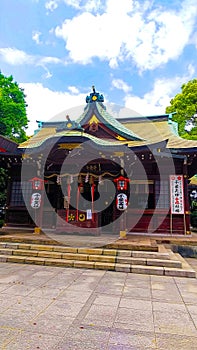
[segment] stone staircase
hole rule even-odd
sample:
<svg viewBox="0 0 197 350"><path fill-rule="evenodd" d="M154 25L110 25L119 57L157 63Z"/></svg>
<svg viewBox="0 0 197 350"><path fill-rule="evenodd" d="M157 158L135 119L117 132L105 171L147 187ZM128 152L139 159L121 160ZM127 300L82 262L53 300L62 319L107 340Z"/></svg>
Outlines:
<svg viewBox="0 0 197 350"><path fill-rule="evenodd" d="M170 249L166 249L164 246L160 246L160 251L149 251L114 249L100 248L78 248L62 246L52 245L34 244L6 242L0 242L0 262L8 262L32 264L50 266L71 267L78 268L99 269L131 273L149 274L171 276L196 278L196 273L182 257L178 254L173 253Z"/></svg>

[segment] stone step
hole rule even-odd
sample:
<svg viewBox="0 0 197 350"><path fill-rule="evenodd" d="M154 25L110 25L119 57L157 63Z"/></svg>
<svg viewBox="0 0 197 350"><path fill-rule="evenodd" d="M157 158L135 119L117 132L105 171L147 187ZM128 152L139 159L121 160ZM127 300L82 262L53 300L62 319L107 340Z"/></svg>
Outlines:
<svg viewBox="0 0 197 350"><path fill-rule="evenodd" d="M145 258L156 259L154 258L159 259L166 259L164 260L170 259L170 256L168 252L163 253L159 252L146 252L136 251L132 251L132 256L138 258Z"/></svg>
<svg viewBox="0 0 197 350"><path fill-rule="evenodd" d="M54 240L53 240L48 237L43 236L45 235L34 235L32 229L32 232L27 236L22 232L19 229L19 232L16 232L16 229L13 229L13 235L11 231L9 232L10 236L4 233L2 236L0 233L0 242L5 243L3 242L21 244L27 244L48 245L54 245L58 246L59 245L58 241ZM153 243L148 242L128 241L120 242L118 239L116 242L107 244L105 248L114 249L118 249L146 251L150 251L157 252L158 250L158 246L156 242L151 242ZM91 247L94 247L93 243L89 242ZM69 239L68 244L70 244L70 240ZM57 240L58 240L58 234L57 236ZM32 237L30 235L31 233Z"/></svg>
<svg viewBox="0 0 197 350"><path fill-rule="evenodd" d="M138 251L119 249L96 248L81 248L61 246L34 244L18 243L0 242L0 250L1 252L1 248L5 249L12 249L17 250L15 249L30 250L55 252L68 253L76 253L88 255L105 255L120 256L138 258L163 259L167 260L170 259L169 253L165 252L165 253L156 252Z"/></svg>
<svg viewBox="0 0 197 350"><path fill-rule="evenodd" d="M56 259L60 259L86 261L98 262L115 263L135 265L161 266L180 268L182 267L182 263L178 260L174 260L156 259L156 257L153 259L138 258L126 256L112 255L105 255L107 254L100 255L96 255L76 253L64 253L53 251L40 251L30 249L26 250L24 249L20 249L0 248L0 254L3 255L25 256L30 257L36 257Z"/></svg>
<svg viewBox="0 0 197 350"><path fill-rule="evenodd" d="M189 265L184 268L186 269L155 266L137 265L103 262L85 261L75 260L61 259L26 256L10 255L0 255L0 262L5 262L20 263L50 266L69 267L77 268L96 269L124 272L129 273L146 274L150 275L171 276L194 278L196 277L195 270L194 272Z"/></svg>
<svg viewBox="0 0 197 350"><path fill-rule="evenodd" d="M195 277L196 273L180 255L162 246L158 252L138 251L103 248L79 248L51 245L4 242L0 242L0 262L9 262L33 264L68 267L76 267L98 269L127 272L131 273L152 274L170 276L191 277Z"/></svg>

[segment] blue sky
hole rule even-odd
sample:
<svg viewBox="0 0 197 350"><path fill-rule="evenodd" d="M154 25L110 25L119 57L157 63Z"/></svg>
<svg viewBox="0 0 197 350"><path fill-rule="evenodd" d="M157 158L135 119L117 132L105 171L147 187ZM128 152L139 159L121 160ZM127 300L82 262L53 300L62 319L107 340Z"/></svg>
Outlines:
<svg viewBox="0 0 197 350"><path fill-rule="evenodd" d="M1 18L0 25L0 69L4 75L12 75L25 92L28 105L28 117L30 121L28 132L30 135L36 127L35 120L48 120L55 115L69 108L85 104L85 96L91 92L91 88L94 84L97 91L103 93L106 102L114 103L131 109L143 115L151 115L163 113L171 98L181 91L181 85L197 76L197 7L196 0L157 0L153 1L133 0L0 0L0 7ZM73 114L70 118L78 117Z"/></svg>

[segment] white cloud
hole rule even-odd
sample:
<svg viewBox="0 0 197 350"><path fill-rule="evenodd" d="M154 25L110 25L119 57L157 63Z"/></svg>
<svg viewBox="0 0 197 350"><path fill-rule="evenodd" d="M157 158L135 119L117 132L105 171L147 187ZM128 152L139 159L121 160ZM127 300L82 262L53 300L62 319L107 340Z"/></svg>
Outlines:
<svg viewBox="0 0 197 350"><path fill-rule="evenodd" d="M19 50L15 48L0 48L0 56L1 54L3 60L8 63L12 65L34 64L37 63L37 65L46 63L50 63L57 64L62 63L64 62L60 59L56 57L46 56L44 57L36 55L30 55L21 50Z"/></svg>
<svg viewBox="0 0 197 350"><path fill-rule="evenodd" d="M114 57L115 58L110 59L109 64L110 68L114 69L118 67L118 59Z"/></svg>
<svg viewBox="0 0 197 350"><path fill-rule="evenodd" d="M48 121L59 113L67 110L73 107L72 111L70 113L64 112L58 117L57 116L56 120L62 120L68 113L71 119L76 119L80 114L79 109L82 113L85 103L86 94L79 93L77 94L78 89L73 86L72 89L75 93L75 94L68 92L53 91L45 87L40 83L20 83L19 86L23 88L26 96L26 101L28 105L27 110L28 119L30 120L29 126L27 132L28 135L32 135L34 130L37 129L37 125L36 120L44 121Z"/></svg>
<svg viewBox="0 0 197 350"><path fill-rule="evenodd" d="M32 38L36 43L37 44L39 45L42 44L42 41L40 41L41 32L37 31L33 31L32 34Z"/></svg>
<svg viewBox="0 0 197 350"><path fill-rule="evenodd" d="M0 55L5 62L11 65L33 65L42 67L45 71L47 73L42 76L49 79L52 75L47 67L47 64L66 64L66 62L56 57L52 57L48 56L44 57L35 55L30 55L21 50L19 50L15 48L0 48Z"/></svg>
<svg viewBox="0 0 197 350"><path fill-rule="evenodd" d="M22 64L29 62L27 63L32 64L34 60L33 56L27 54L23 51L17 49L11 48L0 48L0 54L5 62L6 62L12 65L24 65Z"/></svg>
<svg viewBox="0 0 197 350"><path fill-rule="evenodd" d="M83 7L86 11L70 19L65 20L61 26L57 26L54 32L56 36L62 38L65 42L70 58L75 62L86 64L91 62L94 57L98 57L101 60L107 60L111 68L116 68L119 62L127 60L136 65L140 71L150 69L154 69L166 63L170 60L174 60L178 58L189 41L194 29L197 12L196 0L184 0L176 12L170 9L166 10L163 7L151 8L151 1L147 1L141 4L139 1L125 0L118 1L110 0L105 0L106 8L104 14L93 13L97 2L93 1L91 6L88 7L88 1ZM81 1L74 1L75 7L80 7ZM70 5L71 0L64 0L65 3Z"/></svg>
<svg viewBox="0 0 197 350"><path fill-rule="evenodd" d="M117 89L122 90L126 93L128 93L131 89L131 87L126 83L122 80L120 79L113 79L112 82L112 86Z"/></svg>
<svg viewBox="0 0 197 350"><path fill-rule="evenodd" d="M82 11L93 12L99 12L104 10L105 9L109 9L109 12L114 10L113 9L117 7L115 6L114 5L114 0L69 0L55 0L59 2L63 2L65 5L73 7L78 10ZM126 3L127 3L129 8L131 7L132 1L133 0L123 0L123 4L122 2L119 2L119 4L115 4L119 6L121 12L125 4Z"/></svg>
<svg viewBox="0 0 197 350"><path fill-rule="evenodd" d="M68 6L74 7L76 9L85 11L92 12L96 11L102 8L103 8L102 3L103 0L60 0L62 1Z"/></svg>
<svg viewBox="0 0 197 350"><path fill-rule="evenodd" d="M176 76L171 79L156 79L152 90L148 92L141 98L137 96L133 95L127 95L125 98L125 105L127 108L131 108L135 110L139 113L146 116L148 115L165 114L165 108L170 105L170 101L176 94L180 92L182 84L189 80L193 78L194 70L193 66L189 65L188 67L188 71L187 75L180 77Z"/></svg>
<svg viewBox="0 0 197 350"><path fill-rule="evenodd" d="M53 11L58 7L60 3L64 3L66 6L70 6L77 10L81 10L91 12L95 12L104 8L105 6L105 0L48 0L47 2L46 0L45 7L46 9L52 12Z"/></svg>
<svg viewBox="0 0 197 350"><path fill-rule="evenodd" d="M47 0L45 3L45 8L51 12L52 12L57 9L60 3L63 3L68 6L74 7L75 9L79 9L81 8L80 3L83 1L79 0ZM88 2L93 1L91 0Z"/></svg>
<svg viewBox="0 0 197 350"><path fill-rule="evenodd" d="M108 19L106 15L96 17L91 14L87 12L85 12L78 17L73 18L73 20L66 20L62 26L55 29L55 33L58 37L62 37L66 42L66 47L69 52L71 59L75 62L79 62L85 64L90 63L93 57L99 56L101 60L107 59L110 60L119 55L120 49L120 40L118 40L119 30L117 26L115 32L112 31L109 26ZM116 40L112 39L116 36Z"/></svg>
<svg viewBox="0 0 197 350"><path fill-rule="evenodd" d="M83 9L86 11L91 12L95 12L99 10L103 9L102 1L100 0L89 0L84 4Z"/></svg>
<svg viewBox="0 0 197 350"><path fill-rule="evenodd" d="M58 6L59 0L50 0L45 3L45 8L50 11L53 12Z"/></svg>
<svg viewBox="0 0 197 350"><path fill-rule="evenodd" d="M42 78L49 79L53 76L52 75L48 68L44 65L40 64L40 66L44 69L45 73L43 75L42 73Z"/></svg>
<svg viewBox="0 0 197 350"><path fill-rule="evenodd" d="M118 1L114 2L114 0L110 0L106 1L106 13L113 15L116 17L123 15L124 16L128 13L132 11L133 9L134 2L131 0L126 0Z"/></svg>
<svg viewBox="0 0 197 350"><path fill-rule="evenodd" d="M68 90L73 94L79 94L79 92L78 88L77 88L74 86L68 86Z"/></svg>
<svg viewBox="0 0 197 350"><path fill-rule="evenodd" d="M71 6L77 9L80 9L80 6L81 0L63 0L63 1L66 5Z"/></svg>
<svg viewBox="0 0 197 350"><path fill-rule="evenodd" d="M64 62L60 59L56 57L47 56L45 57L40 58L40 62L42 63L46 63L57 64L63 63Z"/></svg>

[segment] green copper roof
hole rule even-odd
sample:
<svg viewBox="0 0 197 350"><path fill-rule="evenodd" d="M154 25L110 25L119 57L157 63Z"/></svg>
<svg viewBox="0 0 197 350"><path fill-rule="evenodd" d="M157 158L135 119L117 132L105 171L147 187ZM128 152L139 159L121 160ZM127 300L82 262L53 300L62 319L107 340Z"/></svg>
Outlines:
<svg viewBox="0 0 197 350"><path fill-rule="evenodd" d="M70 137L74 136L79 137L84 137L92 141L96 144L100 146L119 146L124 144L127 142L117 141L110 141L101 139L89 134L80 132L81 131L62 131L52 135L46 135L41 138L39 138L39 133L35 136L30 139L19 145L19 148L24 148L31 149L35 148L40 147L43 143L52 138L57 140L61 138L62 137Z"/></svg>
<svg viewBox="0 0 197 350"><path fill-rule="evenodd" d="M171 121L170 126L171 129L174 134L174 135L179 136L178 129L178 123L173 121Z"/></svg>
<svg viewBox="0 0 197 350"><path fill-rule="evenodd" d="M137 134L128 129L123 125L107 112L107 111L103 104L98 102L92 102L91 104L89 103L86 108L84 112L76 121L82 125L83 125L87 123L89 118L92 117L91 112L97 115L97 116L101 123L105 125L110 129L119 135L127 139L128 140L139 141L143 141L142 137L141 139Z"/></svg>

